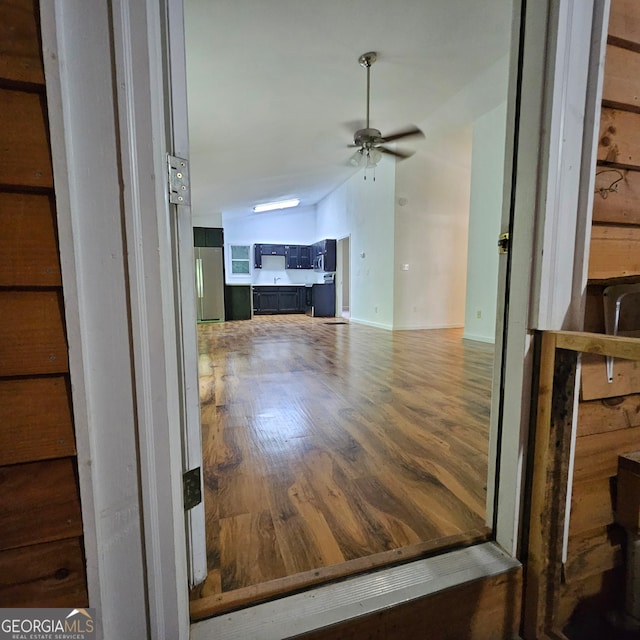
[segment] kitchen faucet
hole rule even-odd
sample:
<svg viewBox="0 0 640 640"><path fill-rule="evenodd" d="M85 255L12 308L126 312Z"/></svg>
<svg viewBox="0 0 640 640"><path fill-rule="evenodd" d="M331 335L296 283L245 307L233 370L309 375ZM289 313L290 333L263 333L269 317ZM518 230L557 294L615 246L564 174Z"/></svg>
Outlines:
<svg viewBox="0 0 640 640"><path fill-rule="evenodd" d="M276 282L282 278L279 277L274 277L274 285L278 283Z"/></svg>

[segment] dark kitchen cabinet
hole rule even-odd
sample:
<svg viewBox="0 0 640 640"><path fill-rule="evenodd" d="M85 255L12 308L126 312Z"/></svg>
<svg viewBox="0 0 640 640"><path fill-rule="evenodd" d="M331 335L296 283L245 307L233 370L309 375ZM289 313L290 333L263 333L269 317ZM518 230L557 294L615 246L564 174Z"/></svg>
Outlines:
<svg viewBox="0 0 640 640"><path fill-rule="evenodd" d="M254 268L262 268L262 256L268 255L279 256L285 256L285 245L275 244L254 244Z"/></svg>
<svg viewBox="0 0 640 640"><path fill-rule="evenodd" d="M285 245L285 249L286 269L313 269L312 258L312 247L303 245Z"/></svg>
<svg viewBox="0 0 640 640"><path fill-rule="evenodd" d="M299 266L300 246L298 245L285 245L285 269L296 269L300 268Z"/></svg>
<svg viewBox="0 0 640 640"><path fill-rule="evenodd" d="M254 313L279 313L279 293L275 287L264 287L260 288L254 287L253 295Z"/></svg>
<svg viewBox="0 0 640 640"><path fill-rule="evenodd" d="M194 247L223 247L224 243L223 230L222 228L213 228L193 227L194 241Z"/></svg>
<svg viewBox="0 0 640 640"><path fill-rule="evenodd" d="M336 239L327 239L310 245L254 244L254 268L262 268L262 259L264 255L285 256L285 269L311 269L324 272L332 272L336 270Z"/></svg>
<svg viewBox="0 0 640 640"><path fill-rule="evenodd" d="M304 269L313 269L312 252L312 246L300 246L299 259L299 268Z"/></svg>
<svg viewBox="0 0 640 640"><path fill-rule="evenodd" d="M266 255L285 256L285 245L275 244L262 244L260 246L262 255Z"/></svg>
<svg viewBox="0 0 640 640"><path fill-rule="evenodd" d="M299 312L299 287L281 287L278 296L278 309L280 313L295 313Z"/></svg>
<svg viewBox="0 0 640 640"><path fill-rule="evenodd" d="M254 314L301 313L305 312L306 299L305 297L306 291L305 287L299 286L253 286L253 310Z"/></svg>
<svg viewBox="0 0 640 640"><path fill-rule="evenodd" d="M249 285L227 285L225 288L225 320L247 320L251 318L252 309L251 288Z"/></svg>
<svg viewBox="0 0 640 640"><path fill-rule="evenodd" d="M337 244L335 239L326 239L316 243L312 246L313 258L313 267L315 271L324 272L332 272L336 270L336 246Z"/></svg>
<svg viewBox="0 0 640 640"><path fill-rule="evenodd" d="M328 239L324 241L324 272L332 272L336 271L336 246L337 244L335 239Z"/></svg>
<svg viewBox="0 0 640 640"><path fill-rule="evenodd" d="M335 317L335 285L332 283L326 283L324 284L314 284L312 288L312 307L311 312L314 317Z"/></svg>

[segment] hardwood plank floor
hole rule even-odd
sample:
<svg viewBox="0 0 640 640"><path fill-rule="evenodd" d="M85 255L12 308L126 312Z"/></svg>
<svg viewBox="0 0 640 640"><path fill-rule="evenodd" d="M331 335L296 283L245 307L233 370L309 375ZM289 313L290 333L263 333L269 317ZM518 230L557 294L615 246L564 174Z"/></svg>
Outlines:
<svg viewBox="0 0 640 640"><path fill-rule="evenodd" d="M192 615L199 617L255 599L428 552L444 546L488 537L484 523L493 345L463 341L461 329L391 332L366 326L301 315L275 315L243 321L199 325L199 362L209 577L192 594Z"/></svg>

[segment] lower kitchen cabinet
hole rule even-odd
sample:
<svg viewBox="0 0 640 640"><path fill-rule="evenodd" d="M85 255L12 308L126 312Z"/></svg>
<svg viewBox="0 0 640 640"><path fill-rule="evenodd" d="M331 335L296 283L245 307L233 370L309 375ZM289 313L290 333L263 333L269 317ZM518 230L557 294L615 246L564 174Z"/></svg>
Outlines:
<svg viewBox="0 0 640 640"><path fill-rule="evenodd" d="M305 312L306 290L305 286L253 286L253 314L301 313Z"/></svg>
<svg viewBox="0 0 640 640"><path fill-rule="evenodd" d="M225 320L246 320L251 319L252 313L251 286L247 285L225 285Z"/></svg>
<svg viewBox="0 0 640 640"><path fill-rule="evenodd" d="M295 313L299 312L299 292L297 287L296 289L291 291L285 290L281 290L278 294L278 309L280 313Z"/></svg>

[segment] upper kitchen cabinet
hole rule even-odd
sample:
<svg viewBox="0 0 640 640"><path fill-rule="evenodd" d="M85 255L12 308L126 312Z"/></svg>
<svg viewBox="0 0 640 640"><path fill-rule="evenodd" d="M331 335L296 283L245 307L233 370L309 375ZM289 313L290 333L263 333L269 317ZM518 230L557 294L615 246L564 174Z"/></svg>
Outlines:
<svg viewBox="0 0 640 640"><path fill-rule="evenodd" d="M312 269L312 247L303 245L285 245L285 251L286 269Z"/></svg>
<svg viewBox="0 0 640 640"><path fill-rule="evenodd" d="M223 237L223 228L212 228L194 227L193 231L194 233L194 247L223 247L224 242Z"/></svg>
<svg viewBox="0 0 640 640"><path fill-rule="evenodd" d="M260 248L261 255L285 256L285 245L279 244L261 244L256 246Z"/></svg>
<svg viewBox="0 0 640 640"><path fill-rule="evenodd" d="M337 244L335 239L326 239L313 244L313 267L315 271L326 272L332 272L336 270L336 246Z"/></svg>
<svg viewBox="0 0 640 640"><path fill-rule="evenodd" d="M311 245L294 245L254 244L254 268L262 268L262 259L264 255L285 256L285 269L312 269L323 272L332 272L336 270L336 239L326 239Z"/></svg>
<svg viewBox="0 0 640 640"><path fill-rule="evenodd" d="M254 244L254 268L262 268L262 256L268 255L279 256L285 256L285 245L275 244Z"/></svg>

